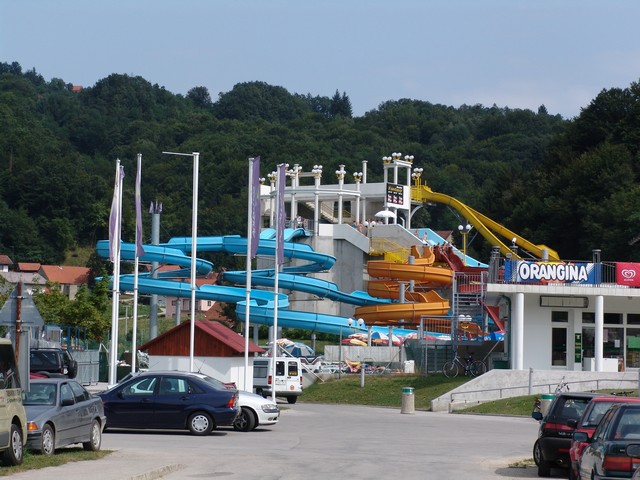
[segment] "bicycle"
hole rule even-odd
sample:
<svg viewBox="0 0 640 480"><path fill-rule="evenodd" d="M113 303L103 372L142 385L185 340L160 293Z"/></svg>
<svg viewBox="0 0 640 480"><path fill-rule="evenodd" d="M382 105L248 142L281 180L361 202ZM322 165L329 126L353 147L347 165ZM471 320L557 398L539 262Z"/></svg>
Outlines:
<svg viewBox="0 0 640 480"><path fill-rule="evenodd" d="M454 351L454 357L452 360L445 363L442 370L445 377L450 378L457 377L461 368L465 375L474 377L486 373L486 367L485 363L479 360L474 360L473 355L469 354L466 358L462 359L458 355L457 351Z"/></svg>
<svg viewBox="0 0 640 480"><path fill-rule="evenodd" d="M555 394L561 393L564 392L569 392L570 390L569 384L565 381L565 377L563 376L558 384L555 389Z"/></svg>

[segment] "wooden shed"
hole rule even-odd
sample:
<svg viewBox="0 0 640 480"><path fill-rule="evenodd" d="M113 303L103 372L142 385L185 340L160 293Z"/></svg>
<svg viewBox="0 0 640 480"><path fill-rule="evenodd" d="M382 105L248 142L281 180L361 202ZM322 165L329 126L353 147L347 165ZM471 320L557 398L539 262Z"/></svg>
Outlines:
<svg viewBox="0 0 640 480"><path fill-rule="evenodd" d="M248 380L249 384L244 387L244 337L217 321L197 320L194 324L194 369L225 382L235 382L238 387L252 391L253 365L251 360L249 365ZM190 367L190 322L188 320L140 346L139 350L148 352L149 358L149 365L151 370L175 370L188 371ZM249 341L249 356L253 357L264 353L264 349Z"/></svg>

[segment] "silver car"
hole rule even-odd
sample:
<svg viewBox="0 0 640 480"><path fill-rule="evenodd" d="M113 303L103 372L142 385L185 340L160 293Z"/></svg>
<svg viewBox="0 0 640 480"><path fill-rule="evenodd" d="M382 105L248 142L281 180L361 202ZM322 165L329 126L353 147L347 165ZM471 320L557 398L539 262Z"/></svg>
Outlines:
<svg viewBox="0 0 640 480"><path fill-rule="evenodd" d="M278 422L280 411L278 405L268 399L263 398L262 396L244 391L239 391L238 403L241 408L241 412L236 419L233 425L235 430L242 431L249 431L253 430L259 426L273 425Z"/></svg>
<svg viewBox="0 0 640 480"><path fill-rule="evenodd" d="M57 448L78 443L82 443L84 450L98 451L101 446L102 433L106 420L102 400L98 397L91 394L76 381L65 378L31 380L29 393L25 393L23 403L26 409L27 421L27 448L31 449L46 455L52 455Z"/></svg>

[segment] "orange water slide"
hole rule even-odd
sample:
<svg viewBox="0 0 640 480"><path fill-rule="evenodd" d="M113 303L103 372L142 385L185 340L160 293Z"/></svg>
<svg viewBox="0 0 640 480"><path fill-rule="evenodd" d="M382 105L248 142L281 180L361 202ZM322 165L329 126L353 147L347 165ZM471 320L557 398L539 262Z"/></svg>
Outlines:
<svg viewBox="0 0 640 480"><path fill-rule="evenodd" d="M389 261L370 261L367 265L368 272L371 277L385 280L370 280L368 284L368 293L373 296L395 300L400 299L400 282L411 280L415 282L415 289L422 290L430 288L446 287L452 285L453 271L449 268L433 266L435 257L432 249L426 246L421 254L416 247L412 247L411 253L415 260L411 263L397 263ZM405 302L361 307L356 308L355 315L359 318L364 319L367 324L418 324L421 316L430 315L446 315L450 308L448 300L443 299L435 290L413 292L405 291Z"/></svg>

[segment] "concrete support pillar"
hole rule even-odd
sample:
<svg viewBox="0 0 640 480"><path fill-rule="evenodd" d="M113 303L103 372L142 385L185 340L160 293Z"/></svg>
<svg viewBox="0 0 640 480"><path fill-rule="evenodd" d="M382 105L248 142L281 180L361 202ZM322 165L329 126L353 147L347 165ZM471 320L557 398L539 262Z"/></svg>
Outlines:
<svg viewBox="0 0 640 480"><path fill-rule="evenodd" d="M515 295L514 307L512 314L512 326L511 331L512 337L511 341L512 349L512 353L511 364L513 369L518 370L524 370L524 293L518 291Z"/></svg>
<svg viewBox="0 0 640 480"><path fill-rule="evenodd" d="M601 294L595 297L595 334L594 338L595 346L594 352L595 360L595 370L599 372L603 371L603 350L604 328L604 298Z"/></svg>

